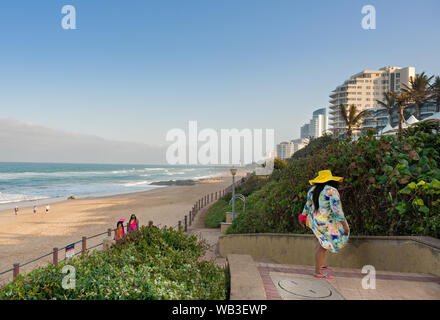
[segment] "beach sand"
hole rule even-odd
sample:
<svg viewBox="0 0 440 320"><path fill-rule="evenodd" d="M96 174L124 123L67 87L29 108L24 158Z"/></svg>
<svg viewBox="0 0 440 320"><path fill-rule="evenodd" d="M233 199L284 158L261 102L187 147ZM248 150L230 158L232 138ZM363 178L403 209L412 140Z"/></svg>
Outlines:
<svg viewBox="0 0 440 320"><path fill-rule="evenodd" d="M219 177L201 180L196 185L190 186L179 186L161 187L148 191L99 198L67 200L51 204L49 213L45 214L45 205L37 206L37 215L33 215L33 207L20 208L18 215L14 215L13 209L0 211L0 272L10 268L16 262L23 263L52 251L54 247L62 248L69 244L81 240L82 236L90 236L104 232L109 228L115 229L117 221L121 218L129 219L132 213L136 214L141 225L146 225L151 220L155 225L168 226L174 226L187 215L196 201L205 195L219 191L231 185L231 176L225 175ZM51 255L39 261L20 268L20 273L29 271L38 266L45 265L53 259ZM87 247L99 244L106 235L87 240ZM7 276L0 276L0 283L10 279L13 273L9 272ZM81 242L75 245L75 252L79 252L81 248ZM246 172L239 171L237 177L245 176ZM64 251L60 251L59 256L60 260L64 258Z"/></svg>

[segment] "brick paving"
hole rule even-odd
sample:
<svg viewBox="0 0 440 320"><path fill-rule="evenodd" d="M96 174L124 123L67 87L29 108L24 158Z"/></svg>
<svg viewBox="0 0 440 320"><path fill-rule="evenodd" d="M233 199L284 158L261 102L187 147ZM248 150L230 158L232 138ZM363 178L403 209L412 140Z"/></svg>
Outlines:
<svg viewBox="0 0 440 320"><path fill-rule="evenodd" d="M362 289L362 280L367 274L362 274L361 270L336 268L328 273L334 277L334 279L322 279L319 281L326 281L335 290L348 300L411 300L415 299L420 300L440 300L440 278L432 275L424 274L398 273L394 272L376 271L376 289ZM271 276L285 276L287 280L291 276L297 277L314 279L314 268L309 266L301 266L256 262L260 275L262 279L268 300L282 300L281 293L283 289L275 285Z"/></svg>

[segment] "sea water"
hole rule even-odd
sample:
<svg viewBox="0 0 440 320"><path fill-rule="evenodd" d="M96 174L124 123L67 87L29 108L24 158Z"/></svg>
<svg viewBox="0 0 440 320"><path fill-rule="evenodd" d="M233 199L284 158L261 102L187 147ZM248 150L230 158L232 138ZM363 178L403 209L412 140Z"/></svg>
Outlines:
<svg viewBox="0 0 440 320"><path fill-rule="evenodd" d="M158 187L150 184L153 182L173 180L200 179L218 176L228 169L224 167L202 166L175 166L159 165L85 164L37 163L0 163L0 209L17 205L46 203L65 199L73 195L79 198L119 194L151 190Z"/></svg>

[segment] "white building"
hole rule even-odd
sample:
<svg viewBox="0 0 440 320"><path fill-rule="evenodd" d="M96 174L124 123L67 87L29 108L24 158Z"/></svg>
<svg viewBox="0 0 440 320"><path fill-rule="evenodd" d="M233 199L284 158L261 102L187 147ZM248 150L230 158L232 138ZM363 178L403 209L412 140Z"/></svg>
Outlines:
<svg viewBox="0 0 440 320"><path fill-rule="evenodd" d="M277 151L276 153L278 158L284 160L289 158L293 155L294 151L294 143L290 142L281 142L281 143L277 145Z"/></svg>
<svg viewBox="0 0 440 320"><path fill-rule="evenodd" d="M303 139L310 138L318 138L324 135L328 130L328 118L326 112L326 108L322 108L313 112L312 118L310 122L305 124L301 128L300 137Z"/></svg>
<svg viewBox="0 0 440 320"><path fill-rule="evenodd" d="M385 67L378 70L364 70L354 75L333 90L330 96L330 130L337 134L345 132L345 123L339 109L341 104L350 105L354 104L358 107L358 111L369 109L374 110L382 109L376 100L383 101L383 97L384 92L400 92L404 85L409 85L409 81L411 77L415 77L415 67L409 67L403 68L397 67ZM375 117L370 120L376 120L378 121L362 126L365 128L374 128L381 129L385 127L389 118L384 115L380 117Z"/></svg>
<svg viewBox="0 0 440 320"><path fill-rule="evenodd" d="M294 153L303 148L308 144L309 140L307 139L294 139L296 140L291 140L291 143L293 143L294 149Z"/></svg>

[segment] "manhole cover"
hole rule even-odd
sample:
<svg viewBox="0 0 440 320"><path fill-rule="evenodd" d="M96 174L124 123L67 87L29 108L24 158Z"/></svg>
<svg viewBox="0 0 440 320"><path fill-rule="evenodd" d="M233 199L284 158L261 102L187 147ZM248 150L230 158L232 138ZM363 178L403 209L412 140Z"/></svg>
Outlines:
<svg viewBox="0 0 440 320"><path fill-rule="evenodd" d="M327 287L320 284L314 281L312 281L305 279L301 279L297 278L295 279L287 279L278 281L278 286L283 290L298 297L314 299L322 299L330 297L332 295L332 291Z"/></svg>

